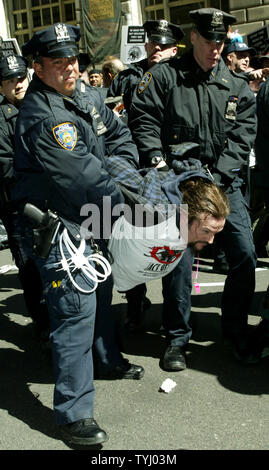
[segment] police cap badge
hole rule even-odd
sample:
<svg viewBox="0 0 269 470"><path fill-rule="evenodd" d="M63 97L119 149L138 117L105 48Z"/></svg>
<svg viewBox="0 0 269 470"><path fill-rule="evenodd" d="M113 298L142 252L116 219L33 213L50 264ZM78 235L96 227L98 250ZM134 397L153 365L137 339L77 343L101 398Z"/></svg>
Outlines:
<svg viewBox="0 0 269 470"><path fill-rule="evenodd" d="M61 23L57 23L42 31L37 31L27 43L22 46L22 54L26 57L31 54L34 57L41 56L48 57L61 58L78 56L79 53L77 43L81 37L80 28L74 25L65 24Z"/></svg>
<svg viewBox="0 0 269 470"><path fill-rule="evenodd" d="M211 41L218 42L224 41L227 35L228 30L229 26L236 22L236 18L229 14L220 10L213 8L202 8L197 10L193 10L189 12L189 16L193 19L197 30L203 37Z"/></svg>
<svg viewBox="0 0 269 470"><path fill-rule="evenodd" d="M163 20L149 20L144 23L143 26L147 34L149 40L161 44L176 44L179 40L183 38L184 34L180 26L168 22L168 21L161 19Z"/></svg>

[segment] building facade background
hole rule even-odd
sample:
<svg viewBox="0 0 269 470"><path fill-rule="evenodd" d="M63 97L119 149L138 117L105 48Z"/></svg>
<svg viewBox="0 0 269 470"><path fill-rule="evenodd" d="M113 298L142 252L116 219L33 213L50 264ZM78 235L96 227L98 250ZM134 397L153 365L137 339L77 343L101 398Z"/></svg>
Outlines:
<svg viewBox="0 0 269 470"><path fill-rule="evenodd" d="M187 45L188 32L191 27L188 15L190 10L209 6L222 9L236 16L237 22L233 29L244 35L263 27L269 23L269 0L167 0L115 0L121 3L122 19L122 25L138 25L149 19L159 19L164 18L173 23L180 23L187 34L181 45L184 49ZM5 39L12 37L17 39L19 46L28 40L34 32L49 26L56 22L62 22L81 25L82 37L80 47L82 51L86 50L85 40L83 32L82 0L0 0L0 35ZM99 0L104 8L114 0ZM87 0L90 6L92 0Z"/></svg>

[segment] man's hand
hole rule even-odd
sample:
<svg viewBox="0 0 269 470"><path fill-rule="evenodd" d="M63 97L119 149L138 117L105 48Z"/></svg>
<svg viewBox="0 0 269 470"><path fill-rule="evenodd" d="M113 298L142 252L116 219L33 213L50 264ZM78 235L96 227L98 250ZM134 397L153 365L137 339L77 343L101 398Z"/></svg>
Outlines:
<svg viewBox="0 0 269 470"><path fill-rule="evenodd" d="M250 80L256 80L265 81L266 79L269 75L269 69L268 67L266 68L254 70L249 73L249 76Z"/></svg>

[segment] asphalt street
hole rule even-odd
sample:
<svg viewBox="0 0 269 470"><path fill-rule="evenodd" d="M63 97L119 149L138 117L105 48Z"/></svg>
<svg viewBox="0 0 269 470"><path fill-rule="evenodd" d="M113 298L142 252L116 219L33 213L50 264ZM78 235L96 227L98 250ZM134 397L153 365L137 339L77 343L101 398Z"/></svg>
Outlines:
<svg viewBox="0 0 269 470"><path fill-rule="evenodd" d="M122 328L126 306L126 298L114 291L113 308L124 355L133 363L141 364L145 369L145 376L141 381L125 380L96 380L95 418L108 434L110 439L97 450L98 458L110 456L109 451L136 451L135 454L152 451L169 451L170 460L162 463L173 463L173 452L201 450L205 451L224 450L269 450L269 384L268 375L269 357L264 357L258 365L244 366L235 359L229 346L223 342L220 329L220 303L225 276L212 273L212 260L201 259L198 279L201 287L200 294L193 292L192 301L192 316L193 334L187 353L187 370L173 373L163 371L158 362L165 346L161 325L161 307L162 303L161 282L157 281L148 284L148 296L152 303L151 309L147 311L140 331L134 334L124 335ZM28 450L65 451L75 450L62 441L55 426L52 402L53 396L53 375L49 353L42 350L35 336L32 323L27 315L16 270L12 269L0 274L0 451ZM251 325L258 324L262 299L269 281L269 258L259 260L256 276L256 292L249 319ZM0 250L0 273L4 266L13 266L9 250ZM167 377L177 383L169 393L160 392L160 386ZM94 449L88 448L89 459L93 459ZM140 464L144 463L136 457L133 463ZM245 292L238 292L239 297Z"/></svg>

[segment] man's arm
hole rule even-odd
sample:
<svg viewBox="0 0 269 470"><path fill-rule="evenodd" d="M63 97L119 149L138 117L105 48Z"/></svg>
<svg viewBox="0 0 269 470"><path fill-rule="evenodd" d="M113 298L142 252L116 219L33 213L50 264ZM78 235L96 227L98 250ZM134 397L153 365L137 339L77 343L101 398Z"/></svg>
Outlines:
<svg viewBox="0 0 269 470"><path fill-rule="evenodd" d="M107 130L103 135L105 140L105 149L107 157L112 155L123 158L127 160L132 165L137 169L139 158L137 148L133 141L131 133L129 128L122 121L116 117L114 112L107 107L102 99L100 99L99 95L95 95L95 105L98 110Z"/></svg>
<svg viewBox="0 0 269 470"><path fill-rule="evenodd" d="M13 175L13 169L14 147L14 141L13 137L9 135L7 125L4 119L0 119L0 180L2 181L5 179L12 179Z"/></svg>
<svg viewBox="0 0 269 470"><path fill-rule="evenodd" d="M136 88L129 116L129 125L135 142L139 150L140 159L141 165L148 167L152 165L152 158L156 156L163 156L163 148L161 140L161 130L164 118L165 106L165 94L167 86L162 84L162 76L160 72L161 67L159 65L158 70L154 67L148 72L147 71L140 83Z"/></svg>

